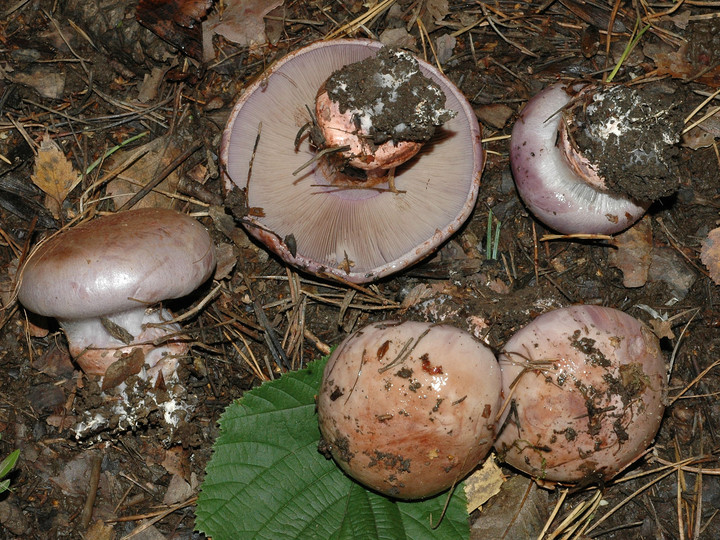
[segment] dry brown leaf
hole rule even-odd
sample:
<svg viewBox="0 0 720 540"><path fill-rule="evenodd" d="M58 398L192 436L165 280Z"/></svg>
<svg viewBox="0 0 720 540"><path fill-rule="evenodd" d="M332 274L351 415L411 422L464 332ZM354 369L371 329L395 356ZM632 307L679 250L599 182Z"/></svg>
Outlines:
<svg viewBox="0 0 720 540"><path fill-rule="evenodd" d="M441 21L450 13L449 4L448 0L427 0L424 6L427 13L431 16L433 21Z"/></svg>
<svg viewBox="0 0 720 540"><path fill-rule="evenodd" d="M203 33L203 53L206 61L212 59L215 55L212 45L212 35L217 34L242 47L253 45L260 45L267 42L264 17L275 8L283 4L283 0L226 0L225 7L222 13L216 12L210 15L202 25Z"/></svg>
<svg viewBox="0 0 720 540"><path fill-rule="evenodd" d="M712 145L716 136L701 128L696 126L689 131L683 134L681 140L681 144L686 147L696 150L700 148L708 147Z"/></svg>
<svg viewBox="0 0 720 540"><path fill-rule="evenodd" d="M183 502L193 495L193 490L189 483L182 478L181 476L174 474L171 478L169 485L163 499L163 504L170 506Z"/></svg>
<svg viewBox="0 0 720 540"><path fill-rule="evenodd" d="M497 129L502 129L514 113L513 109L506 105L501 103L493 103L495 104L482 105L474 109L476 114L481 121Z"/></svg>
<svg viewBox="0 0 720 540"><path fill-rule="evenodd" d="M388 28L383 31L380 36L380 41L385 45L391 47L403 48L417 51L416 38L409 33L405 28Z"/></svg>
<svg viewBox="0 0 720 540"><path fill-rule="evenodd" d="M708 270L711 278L716 284L720 284L720 228L712 229L702 244L701 251L701 260Z"/></svg>
<svg viewBox="0 0 720 540"><path fill-rule="evenodd" d="M517 475L504 482L498 494L494 496L482 510L478 518L471 527L471 540L503 539L508 540L538 538L549 515L547 491L540 489L533 480L525 476Z"/></svg>
<svg viewBox="0 0 720 540"><path fill-rule="evenodd" d="M107 195L112 197L116 208L119 208L133 197L137 192L154 179L156 174L172 162L181 152L181 148L187 142L179 137L164 136L157 138L141 147L118 151L108 160L105 166L110 170L122 163L131 155L143 149L146 153L114 179L108 183L106 191ZM134 206L134 208L152 207L171 208L175 200L159 192L175 193L180 179L179 171L175 170Z"/></svg>
<svg viewBox="0 0 720 540"><path fill-rule="evenodd" d="M47 195L45 205L55 218L59 217L62 204L68 195L80 181L81 177L75 170L58 145L46 134L41 143L35 162L35 168L34 173L31 177L32 182Z"/></svg>
<svg viewBox="0 0 720 540"><path fill-rule="evenodd" d="M637 224L625 232L615 237L614 242L617 249L610 252L609 257L609 265L621 270L623 274L623 285L627 288L644 286L647 281L652 257L652 231L649 219L647 216Z"/></svg>
<svg viewBox="0 0 720 540"><path fill-rule="evenodd" d="M189 482L191 469L188 452L180 446L174 446L167 450L164 458L160 464L171 474L179 476Z"/></svg>
<svg viewBox="0 0 720 540"><path fill-rule="evenodd" d="M113 524L107 524L101 519L97 519L84 534L83 538L87 540L113 540L115 537Z"/></svg>
<svg viewBox="0 0 720 540"><path fill-rule="evenodd" d="M658 338L662 339L663 338L672 339L676 338L672 330L672 320L654 319L650 319L649 323L653 332Z"/></svg>
<svg viewBox="0 0 720 540"><path fill-rule="evenodd" d="M62 99L66 82L66 74L63 69L58 69L56 65L48 66L38 66L26 71L16 73L12 79L15 82L32 88L42 96L49 99Z"/></svg>

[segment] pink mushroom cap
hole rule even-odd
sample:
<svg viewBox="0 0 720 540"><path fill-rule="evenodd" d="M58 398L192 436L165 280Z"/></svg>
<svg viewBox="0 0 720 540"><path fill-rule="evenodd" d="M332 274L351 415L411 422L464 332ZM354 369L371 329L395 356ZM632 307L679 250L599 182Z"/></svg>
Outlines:
<svg viewBox="0 0 720 540"><path fill-rule="evenodd" d="M440 86L446 97L445 108L459 113L443 125L415 157L395 169L394 178L397 194L385 189L386 183L363 189L337 185L337 171L321 159L294 173L317 155L306 138L295 150L295 139L300 129L310 121L307 108L313 109L318 91L333 72L346 65L375 55L384 45L371 40L355 39L319 42L287 55L245 91L234 107L223 136L220 157L224 167L226 189L245 189L247 211L244 221L247 230L285 262L312 273L358 283L369 282L401 270L430 254L462 225L474 208L484 162L480 128L472 108L460 91L433 66L419 60L422 73Z"/></svg>
<svg viewBox="0 0 720 540"><path fill-rule="evenodd" d="M584 481L597 482L610 479L642 455L655 437L664 413L664 399L667 388L666 364L657 337L637 319L621 311L607 307L580 305L552 311L541 315L513 336L498 356L502 371L504 396L512 400L512 406L505 408L500 434L494 445L499 454L507 463L542 480L571 483Z"/></svg>
<svg viewBox="0 0 720 540"><path fill-rule="evenodd" d="M415 322L386 321L369 325L351 335L339 345L326 364L317 403L320 430L336 462L348 474L365 485L393 497L415 499L431 496L460 481L485 458L491 447L496 433L496 419L501 403L501 374L496 358L490 349L466 332L452 326Z"/></svg>
<svg viewBox="0 0 720 540"><path fill-rule="evenodd" d="M161 324L171 316L166 310L146 311L162 301L186 296L209 278L215 266L215 251L209 235L202 225L193 218L175 211L157 208L146 208L107 215L68 229L40 244L22 267L18 300L29 310L37 314L56 318L67 335L71 353L87 373L102 375L110 364L140 343L151 341L180 329L178 325L162 328L146 327L147 323ZM166 348L143 344L147 363L154 367L165 355L183 354L188 348L186 339L175 342L171 339ZM102 323L102 318L106 318L128 332L134 338L129 345L113 336ZM161 366L166 376L173 374L173 362Z"/></svg>

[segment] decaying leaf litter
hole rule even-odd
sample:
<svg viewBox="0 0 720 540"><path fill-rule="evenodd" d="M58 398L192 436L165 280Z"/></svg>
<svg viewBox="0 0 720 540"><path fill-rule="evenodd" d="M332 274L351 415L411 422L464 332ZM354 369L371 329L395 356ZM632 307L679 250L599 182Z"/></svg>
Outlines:
<svg viewBox="0 0 720 540"><path fill-rule="evenodd" d="M505 537L716 538L718 533L718 380L717 246L719 170L717 98L720 85L719 4L710 1L651 4L559 2L523 3L394 2L336 3L222 2L207 14L211 24L196 25L212 2L170 2L161 18L155 10L163 2L120 3L99 7L86 2L22 2L3 8L0 160L2 347L2 457L20 449L11 495L0 502L0 521L7 537L51 538L84 534L86 538L121 538L140 526L169 538L192 538L194 498L217 433L216 422L224 407L259 382L277 378L284 369L298 369L368 321L396 318L448 322L470 331L498 351L519 327L547 310L576 303L609 305L646 321L660 337L672 369L667 413L655 444L642 463L602 488L543 490L507 469L512 515L494 510L492 500L472 514L475 538L483 538L483 519L489 515ZM397 276L364 286L322 281L285 267L250 239L224 206L217 156L220 134L235 98L275 60L315 40L348 36L373 38L412 50L440 68L467 96L484 127L488 160L473 218L435 256ZM183 306L185 327L194 341L193 353L182 362L180 380L198 404L177 430L168 430L153 407L138 408L132 431L116 426L79 441L70 430L86 412L106 409L95 383L75 369L57 327L34 320L13 300L18 268L36 242L56 230L129 204L171 207L198 217L212 233L220 255L214 282L190 305ZM551 82L580 78L603 80L618 66L614 81L654 85L680 106L686 125L679 161L681 185L677 193L656 203L641 223L617 237L556 238L528 213L515 193L508 161L508 136L517 113L529 98Z"/></svg>

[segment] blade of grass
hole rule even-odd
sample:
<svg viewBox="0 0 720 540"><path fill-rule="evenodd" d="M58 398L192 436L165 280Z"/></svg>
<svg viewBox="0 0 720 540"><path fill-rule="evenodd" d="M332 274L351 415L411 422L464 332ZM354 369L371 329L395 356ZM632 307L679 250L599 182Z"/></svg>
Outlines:
<svg viewBox="0 0 720 540"><path fill-rule="evenodd" d="M624 62L642 37L645 32L652 26L649 24L644 27L638 32L640 20L637 18L632 34L631 39L626 46L618 62L612 71L608 76L606 80L607 84L611 82Z"/></svg>
<svg viewBox="0 0 720 540"><path fill-rule="evenodd" d="M118 150L131 143L149 134L149 130L141 133L127 139L123 141L119 144L109 149L100 157L91 164L87 169L85 173L87 176L93 170L104 160Z"/></svg>
<svg viewBox="0 0 720 540"><path fill-rule="evenodd" d="M501 222L498 222L496 226L492 254L492 258L493 260L497 260L499 245L500 234L501 226Z"/></svg>
<svg viewBox="0 0 720 540"><path fill-rule="evenodd" d="M486 258L487 260L491 259L492 251L492 209L490 209L488 216L487 228L486 239Z"/></svg>

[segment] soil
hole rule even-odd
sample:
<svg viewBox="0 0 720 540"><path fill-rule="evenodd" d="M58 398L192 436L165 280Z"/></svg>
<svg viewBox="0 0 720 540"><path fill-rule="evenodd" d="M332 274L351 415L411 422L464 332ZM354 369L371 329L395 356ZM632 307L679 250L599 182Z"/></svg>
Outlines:
<svg viewBox="0 0 720 540"><path fill-rule="evenodd" d="M683 91L680 84L672 85L643 85L636 89L622 85L612 86L591 91L591 96L580 96L581 105L576 105L573 109L574 114L569 121L573 124L573 136L581 152L592 163L593 167L606 182L610 190L640 201L653 201L677 192L680 182L679 173L676 161L679 153L678 144L686 115L690 112L690 103L682 99Z"/></svg>
<svg viewBox="0 0 720 540"><path fill-rule="evenodd" d="M516 330L550 309L578 303L612 306L642 320L657 333L672 369L665 416L651 451L615 480L601 486L602 505L589 515L592 536L604 539L720 538L720 463L720 372L714 363L720 356L720 291L698 257L702 241L718 223L720 181L716 133L709 131L709 145L672 147L678 189L655 203L641 224L639 263L629 253L627 239L542 239L547 230L524 207L516 194L508 161L509 134L517 114L527 99L554 81L600 80L620 59L638 14L629 6L598 2L510 3L481 4L401 1L354 27L353 36L382 38L388 45L405 47L435 64L463 91L484 124L488 157L476 210L463 228L434 255L401 274L360 289L295 272L254 243L224 207L217 154L220 137L234 100L278 58L342 28L369 9L361 2L287 2L265 18L264 33L271 42L238 44L214 34L211 59L203 61L197 33L205 2L141 2L136 21L136 3L34 0L3 6L0 24L0 373L0 457L20 448L20 460L10 477L12 489L0 498L0 538L120 538L157 516L143 534L148 538L195 539L193 503L218 432L217 421L224 408L247 390L290 369L298 369L355 330L376 320L405 319L450 323L467 330L498 352ZM218 247L219 265L213 282L171 308L188 316L181 323L193 340L192 353L181 360L178 383L151 388L135 385L122 413L116 409L118 395L102 396L98 381L81 373L68 354L66 340L53 321L37 321L15 302L13 292L22 262L36 243L74 220L117 210L110 185L114 179L126 181L125 191L162 179L151 201L195 215L208 228ZM720 85L716 46L703 45L696 28L717 25L717 8L694 2L647 19L653 24L619 70L613 82L648 89L659 110L679 119L694 109ZM81 179L55 207L32 182L38 149L46 134L55 141ZM516 538L537 537L555 504L563 503L547 531L555 531L570 511L595 496L592 486L570 490L529 488L512 499L532 502L541 524ZM493 501L471 515L476 539L486 538ZM77 426L98 416L110 420L78 436ZM631 150L611 147L614 162L624 163ZM627 286L627 274L643 266L643 278ZM183 409L169 423L166 415L172 401ZM160 3L169 15L154 19L148 15ZM508 479L524 478L515 470L504 468ZM665 466L685 459L683 469ZM584 46L593 35L600 46Z"/></svg>
<svg viewBox="0 0 720 540"><path fill-rule="evenodd" d="M357 111L355 122L375 144L381 144L389 140L427 142L433 135L436 127L441 125L458 113L444 109L445 97L440 87L421 73L417 62L410 53L385 47L376 55L360 62L350 64L332 74L324 86L331 99L339 104L342 114L349 110Z"/></svg>

